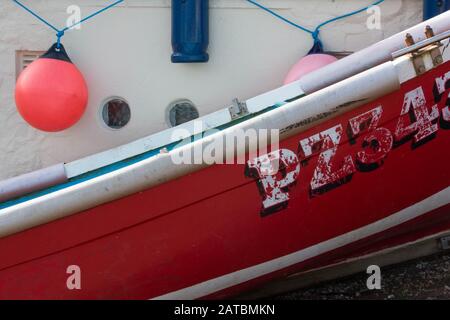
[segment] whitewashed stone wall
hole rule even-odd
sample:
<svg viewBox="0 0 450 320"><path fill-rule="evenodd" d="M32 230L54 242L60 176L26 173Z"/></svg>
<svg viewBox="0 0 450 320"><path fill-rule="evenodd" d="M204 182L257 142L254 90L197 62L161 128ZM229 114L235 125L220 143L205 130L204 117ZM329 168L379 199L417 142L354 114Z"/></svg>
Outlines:
<svg viewBox="0 0 450 320"><path fill-rule="evenodd" d="M165 109L169 103L179 98L189 98L197 104L202 115L227 105L235 96L244 99L279 86L290 67L313 45L310 36L279 21L242 0L211 0L211 63L199 65L174 65L170 63L170 0L129 0L119 7L87 23L81 30L67 33L64 43L71 57L85 75L90 91L89 108L81 122L65 132L49 134L37 131L27 125L16 112L14 100L15 70L15 50L46 50L54 40L54 33L8 0L0 0L0 180L59 162L66 162L128 142L166 128ZM365 13L327 26L322 30L322 39L328 51L355 51L422 21L422 0L388 0L382 6L382 30L368 30L365 23L369 16ZM293 20L312 28L322 21L373 2L369 0L260 0ZM85 15L110 2L97 0L23 0L54 23L61 26L65 24L67 6L74 4L80 5ZM121 96L129 101L132 108L132 119L129 125L120 131L112 131L101 124L99 109L103 101L110 96Z"/></svg>

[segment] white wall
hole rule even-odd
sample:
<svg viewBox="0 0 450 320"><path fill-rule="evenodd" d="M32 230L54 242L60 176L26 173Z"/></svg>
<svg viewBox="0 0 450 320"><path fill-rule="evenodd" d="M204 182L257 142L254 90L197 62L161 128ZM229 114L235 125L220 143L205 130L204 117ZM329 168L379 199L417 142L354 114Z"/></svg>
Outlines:
<svg viewBox="0 0 450 320"><path fill-rule="evenodd" d="M90 102L85 116L76 126L61 133L42 133L28 126L17 113L14 105L15 50L46 50L54 40L54 33L8 0L0 0L0 180L59 162L66 162L122 144L166 128L165 109L170 102L179 98L189 98L197 105L202 115L226 106L236 97L245 99L281 85L284 77L292 65L309 50L312 44L310 36L285 24L242 0L212 0L210 62L206 64L186 65L170 64L170 0L128 0L118 8L104 14L85 24L80 31L68 32L63 41L72 59L84 74L90 89ZM422 0L387 0L382 6L382 29L369 31L366 26L366 13L329 25L322 30L322 38L327 51L355 51L420 22L422 18ZM373 0L260 0L288 17L310 28L327 19L369 4ZM22 0L57 25L65 25L67 5L80 4L85 15L112 1L105 0ZM102 124L99 115L100 103L110 96L120 96L129 101L132 109L132 119L129 125L120 131L112 131Z"/></svg>

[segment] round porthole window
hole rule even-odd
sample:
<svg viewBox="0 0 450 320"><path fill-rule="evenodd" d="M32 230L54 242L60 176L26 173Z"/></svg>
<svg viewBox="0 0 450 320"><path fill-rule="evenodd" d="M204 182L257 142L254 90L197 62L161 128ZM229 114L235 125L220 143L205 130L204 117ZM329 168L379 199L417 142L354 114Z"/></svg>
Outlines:
<svg viewBox="0 0 450 320"><path fill-rule="evenodd" d="M192 101L185 99L181 99L183 100L178 100L170 104L168 108L168 122L170 126L174 127L198 118L199 118L199 112Z"/></svg>
<svg viewBox="0 0 450 320"><path fill-rule="evenodd" d="M109 128L118 130L126 126L129 122L131 118L131 111L128 103L124 99L120 98L114 98L107 100L104 104L102 108L102 118L104 122Z"/></svg>

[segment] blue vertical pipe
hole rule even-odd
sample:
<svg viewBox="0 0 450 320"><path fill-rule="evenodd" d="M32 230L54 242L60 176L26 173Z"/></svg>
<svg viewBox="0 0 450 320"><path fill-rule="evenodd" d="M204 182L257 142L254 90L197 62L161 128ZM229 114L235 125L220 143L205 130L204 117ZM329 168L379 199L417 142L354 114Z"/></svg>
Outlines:
<svg viewBox="0 0 450 320"><path fill-rule="evenodd" d="M172 0L172 45L173 49L172 60L173 63L194 63L207 62L209 59L208 51L209 41L209 0Z"/></svg>
<svg viewBox="0 0 450 320"><path fill-rule="evenodd" d="M444 12L448 10L450 10L450 0L424 0L424 20L427 20Z"/></svg>

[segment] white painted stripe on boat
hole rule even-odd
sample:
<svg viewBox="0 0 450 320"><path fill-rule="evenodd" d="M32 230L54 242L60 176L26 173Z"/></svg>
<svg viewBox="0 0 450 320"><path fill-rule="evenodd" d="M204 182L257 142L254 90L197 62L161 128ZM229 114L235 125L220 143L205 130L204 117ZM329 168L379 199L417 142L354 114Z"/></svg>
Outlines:
<svg viewBox="0 0 450 320"><path fill-rule="evenodd" d="M213 279L155 298L157 300L168 300L197 299L246 282L271 273L278 271L339 248L397 226L421 216L431 211L442 207L450 203L450 187L447 188L421 201L390 216L371 224L342 235L296 252L267 262L244 269Z"/></svg>

